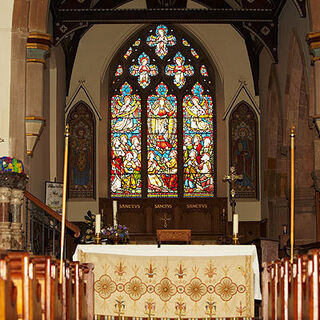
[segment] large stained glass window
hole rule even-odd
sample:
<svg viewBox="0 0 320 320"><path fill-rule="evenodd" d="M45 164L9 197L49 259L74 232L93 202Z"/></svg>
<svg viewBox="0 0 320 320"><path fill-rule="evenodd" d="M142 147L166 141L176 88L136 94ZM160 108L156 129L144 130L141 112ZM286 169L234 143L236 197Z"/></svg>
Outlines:
<svg viewBox="0 0 320 320"><path fill-rule="evenodd" d="M215 177L215 151L216 127L215 123L214 74L203 50L193 39L176 26L159 24L148 26L142 29L129 39L115 56L110 72L109 127L110 146L109 188L111 197L212 197L216 196Z"/></svg>

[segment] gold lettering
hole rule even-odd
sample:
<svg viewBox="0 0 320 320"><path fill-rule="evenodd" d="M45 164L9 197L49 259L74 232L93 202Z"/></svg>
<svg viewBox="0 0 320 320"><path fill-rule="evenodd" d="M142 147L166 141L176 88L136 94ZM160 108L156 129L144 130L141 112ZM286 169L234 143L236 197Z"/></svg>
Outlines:
<svg viewBox="0 0 320 320"><path fill-rule="evenodd" d="M119 209L140 209L140 205L138 204L120 204L119 207Z"/></svg>
<svg viewBox="0 0 320 320"><path fill-rule="evenodd" d="M185 206L189 209L203 209L208 208L207 204L188 204Z"/></svg>
<svg viewBox="0 0 320 320"><path fill-rule="evenodd" d="M168 209L172 208L172 205L170 204L155 204L154 207L156 209Z"/></svg>

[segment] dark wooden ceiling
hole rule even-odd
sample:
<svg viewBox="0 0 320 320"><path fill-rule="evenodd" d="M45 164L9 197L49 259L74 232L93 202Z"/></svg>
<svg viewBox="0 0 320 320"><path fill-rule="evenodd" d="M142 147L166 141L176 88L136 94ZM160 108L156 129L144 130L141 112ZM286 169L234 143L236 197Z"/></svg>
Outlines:
<svg viewBox="0 0 320 320"><path fill-rule="evenodd" d="M80 39L89 28L95 24L144 23L227 23L232 24L244 39L248 50L256 92L258 95L259 61L260 51L265 47L272 57L273 61L277 64L278 30L278 18L286 1L293 1L301 17L306 17L306 5L305 0L200 0L194 1L205 7L201 9L188 9L188 0L146 0L146 9L117 9L122 5L134 0L51 0L51 12L53 19L53 41L54 45L62 44L66 57L67 83L68 88L75 57Z"/></svg>

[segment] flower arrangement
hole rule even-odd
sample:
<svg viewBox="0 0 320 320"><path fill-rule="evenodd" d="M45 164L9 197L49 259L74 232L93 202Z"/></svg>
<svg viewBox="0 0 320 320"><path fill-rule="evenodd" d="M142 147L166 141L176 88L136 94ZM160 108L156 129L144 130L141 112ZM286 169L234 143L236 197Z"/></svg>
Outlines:
<svg viewBox="0 0 320 320"><path fill-rule="evenodd" d="M129 233L127 227L123 225L119 225L115 226L111 226L105 227L101 229L101 236L103 241L104 239L108 242L113 243L122 243L124 244L129 242Z"/></svg>
<svg viewBox="0 0 320 320"><path fill-rule="evenodd" d="M118 225L116 226L102 226L101 231L101 241L107 243L113 243L117 244L120 243L125 244L129 242L129 235L128 228L123 225ZM83 235L82 234L81 242L86 243L93 243L95 240L95 221L96 215L89 210L84 218L86 223L86 229Z"/></svg>

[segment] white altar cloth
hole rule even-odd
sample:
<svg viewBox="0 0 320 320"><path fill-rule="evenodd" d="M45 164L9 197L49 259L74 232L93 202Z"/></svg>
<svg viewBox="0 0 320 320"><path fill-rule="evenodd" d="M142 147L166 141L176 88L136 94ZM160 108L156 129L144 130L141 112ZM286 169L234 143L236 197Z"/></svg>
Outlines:
<svg viewBox="0 0 320 320"><path fill-rule="evenodd" d="M261 300L260 277L259 265L256 248L254 245L163 245L159 248L155 245L78 245L72 259L75 261L79 260L78 255L79 250L85 253L91 253L136 256L150 256L154 257L159 256L204 257L227 256L246 256L250 255L253 257L252 268L254 276L254 298L257 300Z"/></svg>

